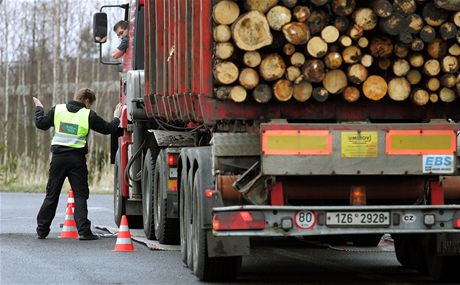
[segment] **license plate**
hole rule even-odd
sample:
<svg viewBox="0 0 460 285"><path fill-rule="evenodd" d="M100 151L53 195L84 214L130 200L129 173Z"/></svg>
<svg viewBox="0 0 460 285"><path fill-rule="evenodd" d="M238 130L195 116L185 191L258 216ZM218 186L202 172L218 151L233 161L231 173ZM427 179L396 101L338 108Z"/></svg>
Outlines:
<svg viewBox="0 0 460 285"><path fill-rule="evenodd" d="M333 226L387 226L390 224L390 212L376 212L326 212L326 225Z"/></svg>

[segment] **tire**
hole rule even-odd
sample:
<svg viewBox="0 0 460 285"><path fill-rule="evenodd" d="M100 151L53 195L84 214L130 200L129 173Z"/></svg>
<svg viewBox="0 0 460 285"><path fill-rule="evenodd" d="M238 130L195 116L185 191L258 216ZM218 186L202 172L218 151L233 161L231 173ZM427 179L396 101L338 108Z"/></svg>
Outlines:
<svg viewBox="0 0 460 285"><path fill-rule="evenodd" d="M403 235L393 235L395 254L398 261L403 267L410 269L414 269L414 265L411 258L410 254L409 243L407 236Z"/></svg>
<svg viewBox="0 0 460 285"><path fill-rule="evenodd" d="M367 247L377 247L380 242L382 235L380 234L372 234L368 235L353 235L352 237L352 241L354 246Z"/></svg>
<svg viewBox="0 0 460 285"><path fill-rule="evenodd" d="M193 206L192 202L193 178L194 177L193 168L189 169L187 178L188 182L188 190L184 194L185 203L184 210L185 223L186 239L187 240L186 247L186 263L189 268L193 271L193 266L192 239L193 235L192 228L193 221L192 214L192 210Z"/></svg>
<svg viewBox="0 0 460 285"><path fill-rule="evenodd" d="M193 273L202 281L227 281L236 279L241 266L242 256L222 257L217 257L209 258L207 252L207 232L209 231L202 228L200 209L202 209L201 200L198 191L202 191L201 175L205 175L205 173L201 173L199 168L195 175L193 190L193 205L192 209L193 215L193 222L192 226L193 230L193 235L192 239L193 247Z"/></svg>
<svg viewBox="0 0 460 285"><path fill-rule="evenodd" d="M150 149L149 149L146 154L144 161L142 176L142 202L143 224L143 228L147 239L151 240L155 240L154 220L153 201L154 193L153 195L154 171L154 161L152 157L152 153Z"/></svg>
<svg viewBox="0 0 460 285"><path fill-rule="evenodd" d="M114 218L115 224L116 224L118 228L120 225L121 219L125 212L124 209L124 200L122 197L122 192L121 181L122 177L121 172L121 166L120 168L121 162L120 152L121 151L117 150L115 158L114 175L114 190L113 194L114 208Z"/></svg>
<svg viewBox="0 0 460 285"><path fill-rule="evenodd" d="M427 268L425 252L423 249L422 241L424 237L423 235L418 234L415 234L407 236L408 241L407 241L411 259L411 263L413 264L414 269L415 269L420 273L424 275L428 275L428 268Z"/></svg>
<svg viewBox="0 0 460 285"><path fill-rule="evenodd" d="M180 239L181 259L185 265L187 263L187 232L185 214L185 193L188 192L188 182L186 165L184 165L182 170L180 186L179 193L179 215L180 235Z"/></svg>
<svg viewBox="0 0 460 285"><path fill-rule="evenodd" d="M165 166L166 161L163 156L164 155L159 155L156 161L154 179L154 212L155 210L154 219L155 235L160 244L178 244L180 239L179 236L179 219L167 218L167 199L164 199L164 194L167 190L168 186L167 186Z"/></svg>

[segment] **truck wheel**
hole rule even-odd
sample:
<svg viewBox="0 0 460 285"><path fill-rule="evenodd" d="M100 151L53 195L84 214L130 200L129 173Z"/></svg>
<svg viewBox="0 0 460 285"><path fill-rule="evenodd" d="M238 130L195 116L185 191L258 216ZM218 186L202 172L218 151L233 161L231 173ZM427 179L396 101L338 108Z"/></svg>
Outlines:
<svg viewBox="0 0 460 285"><path fill-rule="evenodd" d="M114 220L117 226L118 227L119 227L121 219L124 214L124 202L122 196L122 190L121 181L122 177L121 172L121 159L119 150L117 150L115 158L114 173L114 195L113 199L114 203Z"/></svg>
<svg viewBox="0 0 460 285"><path fill-rule="evenodd" d="M193 273L202 281L224 281L236 279L241 266L242 256L222 257L217 257L209 258L207 252L207 234L208 230L203 229L200 211L202 208L200 197L197 191L203 191L201 180L201 175L204 175L199 168L195 175L193 190L193 205L192 209L193 215L193 222L192 226L193 230L193 236L192 240L193 244Z"/></svg>
<svg viewBox="0 0 460 285"><path fill-rule="evenodd" d="M426 265L429 274L431 278L437 281L460 281L458 273L458 266L460 263L460 256L438 256L436 247L437 243L437 234L429 234L424 237L423 242L423 249L425 253L426 261Z"/></svg>
<svg viewBox="0 0 460 285"><path fill-rule="evenodd" d="M155 213L154 215L155 235L160 244L179 244L179 222L177 218L167 218L167 199L164 199L164 194L168 188L167 180L167 176L165 168L165 160L162 155L159 155L156 161L155 169L154 182L154 209Z"/></svg>
<svg viewBox="0 0 460 285"><path fill-rule="evenodd" d="M413 270L414 266L411 259L409 246L407 237L403 235L393 235L394 245L396 257L398 261L402 266L408 268Z"/></svg>
<svg viewBox="0 0 460 285"><path fill-rule="evenodd" d="M185 213L185 194L188 190L188 185L187 170L185 165L182 170L180 185L179 194L179 212L180 234L180 239L181 257L182 261L187 265L187 233Z"/></svg>
<svg viewBox="0 0 460 285"><path fill-rule="evenodd" d="M426 261L425 251L423 250L423 246L422 242L423 238L423 235L418 234L414 234L412 235L408 235L407 237L408 241L407 241L411 259L411 263L413 264L413 268L417 270L420 274L426 275L428 272L428 270L425 259Z"/></svg>
<svg viewBox="0 0 460 285"><path fill-rule="evenodd" d="M192 226L193 222L192 215L192 193L193 187L192 189L194 173L192 168L189 169L187 178L188 182L188 191L184 193L185 202L184 211L185 221L186 239L187 241L186 246L187 262L187 266L193 271L193 266L192 239L193 235Z"/></svg>
<svg viewBox="0 0 460 285"><path fill-rule="evenodd" d="M146 154L144 161L143 171L142 176L142 202L143 224L143 228L147 239L153 240L155 239L154 222L153 199L153 188L154 178L153 180L154 166L151 150L149 149Z"/></svg>
<svg viewBox="0 0 460 285"><path fill-rule="evenodd" d="M353 235L352 238L353 245L363 247L377 247L380 242L382 235L380 234L372 234L370 235Z"/></svg>

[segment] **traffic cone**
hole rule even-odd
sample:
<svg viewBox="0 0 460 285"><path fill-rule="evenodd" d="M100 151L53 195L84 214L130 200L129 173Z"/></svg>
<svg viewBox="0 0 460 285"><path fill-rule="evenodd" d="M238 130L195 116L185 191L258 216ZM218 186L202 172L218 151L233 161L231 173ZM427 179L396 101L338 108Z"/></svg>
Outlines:
<svg viewBox="0 0 460 285"><path fill-rule="evenodd" d="M67 207L66 214L64 222L60 236L60 238L78 238L78 235L76 227L76 223L74 219L74 215L72 207Z"/></svg>
<svg viewBox="0 0 460 285"><path fill-rule="evenodd" d="M72 211L74 211L75 205L74 195L73 192L72 188L69 189L67 204L66 208L71 207L72 207Z"/></svg>
<svg viewBox="0 0 460 285"><path fill-rule="evenodd" d="M128 225L126 216L124 215L123 214L121 221L119 230L117 235L117 239L115 247L113 251L135 251L131 238L131 236Z"/></svg>

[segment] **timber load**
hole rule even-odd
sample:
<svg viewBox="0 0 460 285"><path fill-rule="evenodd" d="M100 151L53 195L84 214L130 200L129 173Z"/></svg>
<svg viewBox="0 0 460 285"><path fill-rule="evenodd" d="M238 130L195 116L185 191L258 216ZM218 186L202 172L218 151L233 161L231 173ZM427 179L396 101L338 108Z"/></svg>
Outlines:
<svg viewBox="0 0 460 285"><path fill-rule="evenodd" d="M333 98L351 103L361 100L388 100L398 102L409 100L418 105L449 103L460 99L460 1L455 0L275 0L222 0L214 2L212 11L214 60L213 66L214 96L220 100L229 100L240 103L247 101L262 103L274 101L286 102L292 99L302 103L312 99L323 103Z"/></svg>

